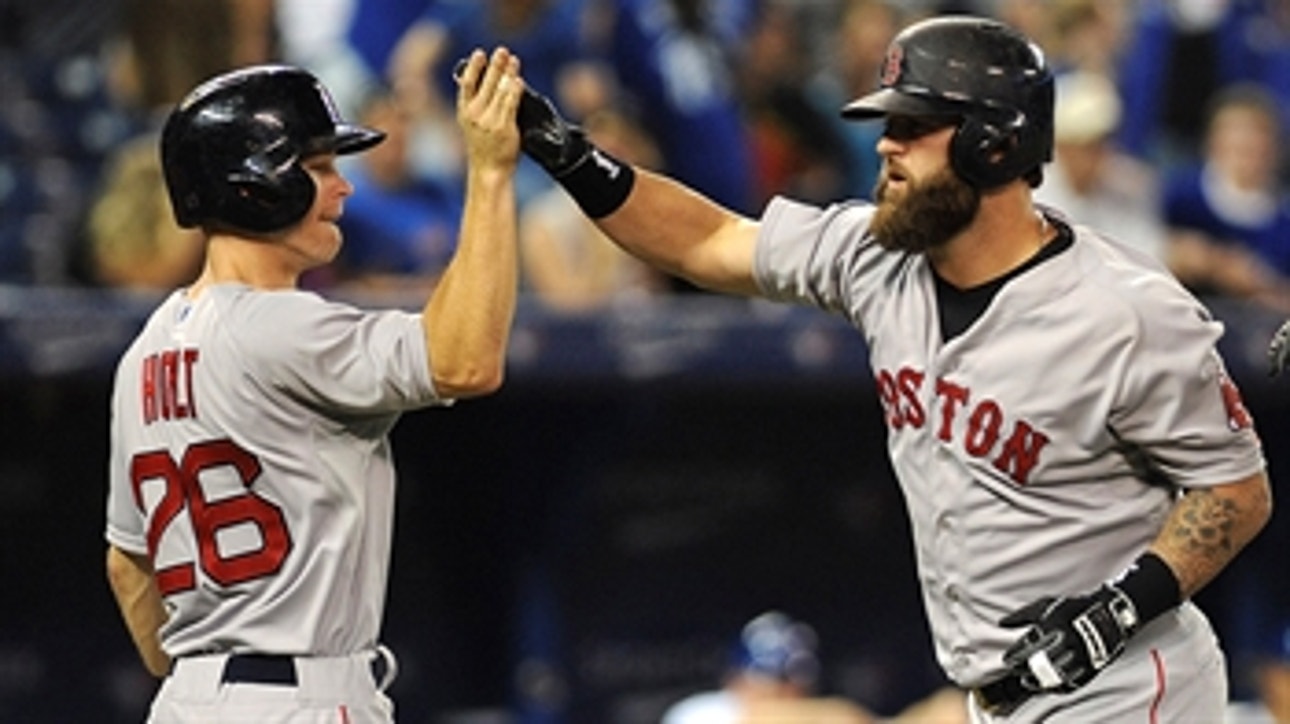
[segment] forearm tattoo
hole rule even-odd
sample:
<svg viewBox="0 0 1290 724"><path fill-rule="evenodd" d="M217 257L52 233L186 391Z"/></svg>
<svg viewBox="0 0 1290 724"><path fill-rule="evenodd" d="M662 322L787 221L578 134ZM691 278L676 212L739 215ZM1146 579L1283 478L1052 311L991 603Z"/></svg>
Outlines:
<svg viewBox="0 0 1290 724"><path fill-rule="evenodd" d="M1215 577L1232 559L1253 534L1243 524L1246 517L1237 500L1206 489L1190 490L1177 504L1158 542L1165 549L1179 579L1184 597L1193 594Z"/></svg>
<svg viewBox="0 0 1290 724"><path fill-rule="evenodd" d="M1220 498L1207 489L1188 493L1181 501L1171 534L1189 551L1206 558L1225 558L1231 553L1233 545L1231 534L1234 524L1233 519L1237 511L1234 501Z"/></svg>

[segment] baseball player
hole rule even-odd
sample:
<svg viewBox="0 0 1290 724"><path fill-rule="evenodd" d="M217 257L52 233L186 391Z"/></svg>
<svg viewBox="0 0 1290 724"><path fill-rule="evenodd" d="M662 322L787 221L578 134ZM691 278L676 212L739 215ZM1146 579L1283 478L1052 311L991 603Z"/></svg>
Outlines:
<svg viewBox="0 0 1290 724"><path fill-rule="evenodd" d="M790 722L817 724L874 724L875 718L859 706L844 699L817 695L816 688L820 674L816 634L812 627L773 609L760 614L744 625L732 649L720 689L694 693L674 703L663 714L659 724L783 724Z"/></svg>
<svg viewBox="0 0 1290 724"><path fill-rule="evenodd" d="M1014 30L990 19L956 16L928 18L901 31L889 46L877 89L845 106L843 116L884 122L877 150L884 162L873 204L857 201L819 208L776 197L757 220L740 216L663 176L629 166L593 146L544 99L527 93L519 113L523 144L609 236L636 256L712 290L814 306L845 317L864 337L888 431L888 450L908 506L923 597L939 662L952 680L969 692L973 721L1122 722L1221 721L1226 698L1225 660L1206 617L1188 600L1218 574L1266 522L1271 504L1265 462L1251 419L1215 348L1222 326L1155 261L1031 201L1052 147L1053 77L1039 48Z"/></svg>
<svg viewBox="0 0 1290 724"><path fill-rule="evenodd" d="M379 642L390 552L395 480L387 434L403 411L491 393L499 387L516 294L516 213L512 176L520 153L515 118L521 87L518 59L501 47L489 57L476 50L464 71L456 106L469 163L458 251L420 313L360 310L296 288L301 273L331 261L342 243L336 223L352 188L337 168L337 157L367 149L383 139L381 131L348 124L338 116L328 91L309 72L289 66L256 66L224 74L198 87L172 111L163 130L161 153L168 190L179 225L204 230L206 263L197 280L164 300L119 362L112 399L110 486L107 503L107 573L127 627L149 671L165 679L153 702L150 722L391 722L393 705L383 691L394 677L394 659Z"/></svg>

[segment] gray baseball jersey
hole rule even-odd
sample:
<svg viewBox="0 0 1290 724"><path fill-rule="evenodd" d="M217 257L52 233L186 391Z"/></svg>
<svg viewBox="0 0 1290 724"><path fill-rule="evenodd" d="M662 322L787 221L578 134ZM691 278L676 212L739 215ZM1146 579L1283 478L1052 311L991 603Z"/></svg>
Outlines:
<svg viewBox="0 0 1290 724"><path fill-rule="evenodd" d="M1179 487L1201 487L1242 479L1264 468L1262 452L1250 420L1215 348L1223 327L1155 261L1076 226L1072 247L1008 281L980 317L950 342L942 342L933 274L924 256L886 251L865 233L875 207L861 202L820 209L776 198L763 215L754 273L763 293L771 299L813 305L844 316L864 334L888 431L889 454L908 506L924 600L939 661L954 682L976 686L1002 673L1002 653L1021 633L996 625L1006 614L1042 596L1083 593L1112 578L1134 560L1156 536L1175 498L1169 486L1143 482L1144 461Z"/></svg>
<svg viewBox="0 0 1290 724"><path fill-rule="evenodd" d="M178 290L159 306L118 364L112 400L110 479L105 537L121 550L150 555L169 616L160 633L163 649L173 657L212 651L246 651L337 656L374 648L381 624L392 532L395 477L387 435L401 411L436 403L420 316L400 311L366 312L301 291L258 291L242 285L219 285L208 288L194 301Z"/></svg>

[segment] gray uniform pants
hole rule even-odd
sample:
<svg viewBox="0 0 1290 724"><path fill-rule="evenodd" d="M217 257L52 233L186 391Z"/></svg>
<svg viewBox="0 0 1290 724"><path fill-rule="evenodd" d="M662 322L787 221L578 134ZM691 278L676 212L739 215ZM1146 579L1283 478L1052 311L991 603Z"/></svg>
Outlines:
<svg viewBox="0 0 1290 724"><path fill-rule="evenodd" d="M383 646L377 651L334 657L294 657L293 684L246 681L227 681L227 653L179 658L154 700L149 723L204 724L247 722L262 724L385 724L393 721L393 704L383 691L393 677L393 657ZM375 680L372 663L376 656L387 657L382 681Z"/></svg>

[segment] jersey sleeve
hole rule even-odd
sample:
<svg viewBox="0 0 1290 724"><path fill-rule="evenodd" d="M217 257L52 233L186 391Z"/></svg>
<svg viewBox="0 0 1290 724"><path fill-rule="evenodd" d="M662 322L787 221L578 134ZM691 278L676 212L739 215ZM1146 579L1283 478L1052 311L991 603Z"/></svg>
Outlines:
<svg viewBox="0 0 1290 724"><path fill-rule="evenodd" d="M1240 480L1263 469L1265 462L1253 422L1234 381L1230 378L1216 346L1224 328L1190 295L1180 289L1155 295L1155 301L1137 307L1138 330L1127 356L1110 424L1116 435L1143 449L1174 483L1186 488L1211 486Z"/></svg>
<svg viewBox="0 0 1290 724"><path fill-rule="evenodd" d="M133 358L128 352L119 365L113 390L112 410L109 431L111 440L108 477L109 481L106 511L106 527L105 536L108 542L126 552L143 555L147 553L144 513L135 498L135 491L129 478L130 474L126 446L121 443L122 432L122 420L138 415L138 403L133 395L123 394L128 387L121 379L122 370L137 369L135 365L125 361Z"/></svg>
<svg viewBox="0 0 1290 724"><path fill-rule="evenodd" d="M396 412L450 401L438 398L430 376L429 357L420 315L399 310L367 311L342 303L330 302L305 292L286 292L279 295L255 295L235 314L245 317L244 353L262 382L284 388L299 399L324 407L357 414Z"/></svg>
<svg viewBox="0 0 1290 724"><path fill-rule="evenodd" d="M754 278L764 296L775 301L800 303L843 314L863 327L863 319L882 297L882 279L903 256L886 251L866 233L874 206L863 202L849 202L822 208L775 197L763 215L754 260Z"/></svg>

